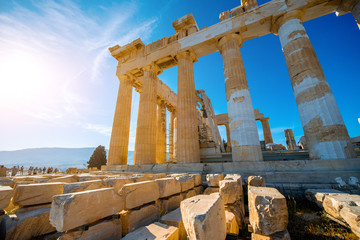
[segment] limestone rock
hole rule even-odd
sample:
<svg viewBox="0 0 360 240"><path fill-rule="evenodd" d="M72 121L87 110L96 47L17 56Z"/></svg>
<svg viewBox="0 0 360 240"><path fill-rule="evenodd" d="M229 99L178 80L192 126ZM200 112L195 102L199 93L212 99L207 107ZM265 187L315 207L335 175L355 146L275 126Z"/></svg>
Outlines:
<svg viewBox="0 0 360 240"><path fill-rule="evenodd" d="M87 175L83 174L85 175L77 175L78 179L79 182L86 181L98 180L100 179L96 176L85 174Z"/></svg>
<svg viewBox="0 0 360 240"><path fill-rule="evenodd" d="M192 197L197 195L195 190L193 189L190 190L182 193L183 199L191 198Z"/></svg>
<svg viewBox="0 0 360 240"><path fill-rule="evenodd" d="M240 174L226 174L224 178L224 180L237 180L239 183L240 184L242 185L242 178Z"/></svg>
<svg viewBox="0 0 360 240"><path fill-rule="evenodd" d="M120 192L124 199L124 208L126 209L130 209L135 208L140 206L157 200L160 196L159 187L156 181L144 181L144 182L125 184L122 188Z"/></svg>
<svg viewBox="0 0 360 240"><path fill-rule="evenodd" d="M195 184L194 179L192 176L186 175L182 175L184 176L179 176L175 177L176 180L180 182L181 186L181 192L184 192L190 189L194 188Z"/></svg>
<svg viewBox="0 0 360 240"><path fill-rule="evenodd" d="M181 183L175 179L170 177L171 178L163 178L155 180L157 183L159 187L160 197L161 198L167 197L172 195L177 194L181 192Z"/></svg>
<svg viewBox="0 0 360 240"><path fill-rule="evenodd" d="M239 232L239 225L237 223L235 215L232 212L226 211L225 210L226 227L227 234L228 233L237 234L238 236Z"/></svg>
<svg viewBox="0 0 360 240"><path fill-rule="evenodd" d="M226 231L225 212L223 202L219 194L205 195L200 195L181 201L181 212L185 229L189 238L192 239L202 240L213 239L225 239L226 235Z"/></svg>
<svg viewBox="0 0 360 240"><path fill-rule="evenodd" d="M341 219L340 212L342 208L349 206L360 206L360 196L358 195L352 195L344 193L340 193L342 194L332 194L326 195L324 200L323 203L324 210L328 213L334 217L338 219Z"/></svg>
<svg viewBox="0 0 360 240"><path fill-rule="evenodd" d="M248 186L261 187L266 187L265 181L263 177L259 176L249 176L247 182Z"/></svg>
<svg viewBox="0 0 360 240"><path fill-rule="evenodd" d="M177 210L172 211L161 217L160 222L164 224L176 227L179 229L179 240L187 240L187 234L185 230L183 222L180 208L175 209Z"/></svg>
<svg viewBox="0 0 360 240"><path fill-rule="evenodd" d="M190 174L191 178L192 176L194 180L194 185L197 186L203 185L202 184L202 179L200 174Z"/></svg>
<svg viewBox="0 0 360 240"><path fill-rule="evenodd" d="M184 199L182 195L180 194L176 195L174 195L165 199L158 199L157 202L160 208L160 215L163 215L175 209L180 207L180 204L183 199Z"/></svg>
<svg viewBox="0 0 360 240"><path fill-rule="evenodd" d="M342 192L335 189L307 189L305 192L305 197L310 201L315 203L321 208L323 208L323 202L325 198L325 196L331 194L335 194L342 193Z"/></svg>
<svg viewBox="0 0 360 240"><path fill-rule="evenodd" d="M139 228L150 224L154 222L159 220L160 216L160 208L156 204L152 204L139 208L141 209L135 210L129 210L123 211L120 213L122 224L122 229L123 235L125 235Z"/></svg>
<svg viewBox="0 0 360 240"><path fill-rule="evenodd" d="M100 180L94 180L90 181L85 181L73 183L64 183L64 189L63 194L90 190L98 189L102 188L106 188L107 186L103 185L105 184Z"/></svg>
<svg viewBox="0 0 360 240"><path fill-rule="evenodd" d="M50 208L43 208L35 210L14 215L7 216L2 220L1 229L2 235L2 239L8 240L19 239L29 239L56 231L54 227L50 225L49 218Z"/></svg>
<svg viewBox="0 0 360 240"><path fill-rule="evenodd" d="M240 200L242 196L242 187L237 180L227 179L229 180L221 180L219 186L219 192L224 202L224 204L231 204L238 200Z"/></svg>
<svg viewBox="0 0 360 240"><path fill-rule="evenodd" d="M196 193L196 195L199 195L203 193L204 191L204 187L200 185L200 186L195 187L194 189Z"/></svg>
<svg viewBox="0 0 360 240"><path fill-rule="evenodd" d="M353 232L360 238L360 206L346 206L341 209L340 214L341 218L348 224Z"/></svg>
<svg viewBox="0 0 360 240"><path fill-rule="evenodd" d="M219 192L219 187L208 187L204 190L203 194L206 195L210 195L210 194Z"/></svg>
<svg viewBox="0 0 360 240"><path fill-rule="evenodd" d="M250 215L249 219L253 229L254 233L262 235L271 235L277 232L285 231L288 223L288 212L285 198L278 190L274 188L258 187L250 187L248 192L249 212Z"/></svg>
<svg viewBox="0 0 360 240"><path fill-rule="evenodd" d="M47 204L35 205L31 206L18 208L16 211L16 214L19 214L27 212L34 211L39 209L48 208L50 209L51 207L51 203Z"/></svg>
<svg viewBox="0 0 360 240"><path fill-rule="evenodd" d="M89 224L95 221L121 211L122 209L122 197L116 193L113 188L103 188L105 189L92 190L81 192L53 196L50 217L50 221L52 225L56 226L57 231L62 232L78 227L85 224Z"/></svg>
<svg viewBox="0 0 360 240"><path fill-rule="evenodd" d="M224 179L224 174L207 174L206 177L207 182L209 187L219 187L219 182Z"/></svg>
<svg viewBox="0 0 360 240"><path fill-rule="evenodd" d="M6 177L0 177L0 186L9 186L13 188L15 184L14 180L10 179Z"/></svg>
<svg viewBox="0 0 360 240"><path fill-rule="evenodd" d="M78 179L76 175L69 175L67 176L66 176L55 178L49 180L48 183L55 182L71 183L79 181L78 180Z"/></svg>
<svg viewBox="0 0 360 240"><path fill-rule="evenodd" d="M254 233L251 234L251 239L254 240L291 240L290 235L287 230L283 230L285 231L275 233L269 236L262 235Z"/></svg>
<svg viewBox="0 0 360 240"><path fill-rule="evenodd" d="M122 240L153 240L178 240L178 230L177 228L173 226L168 226L157 222L154 223L144 227L142 227L131 233L125 236Z"/></svg>
<svg viewBox="0 0 360 240"><path fill-rule="evenodd" d="M58 195L63 193L63 183L41 183L37 184L18 185L15 189L13 200L14 205L24 206L28 206L42 204L50 203L52 202L52 198L54 195Z"/></svg>
<svg viewBox="0 0 360 240"><path fill-rule="evenodd" d="M123 177L119 178L118 177L114 178L107 178L103 179L104 184L105 184L109 187L110 187L114 188L115 192L117 192L118 193L125 184L134 183L134 181L129 179L130 178Z"/></svg>
<svg viewBox="0 0 360 240"><path fill-rule="evenodd" d="M224 206L226 211L230 212L234 214L235 218L240 229L244 229L245 227L245 211L244 202L241 200L239 200L232 204L226 205Z"/></svg>
<svg viewBox="0 0 360 240"><path fill-rule="evenodd" d="M58 240L74 240L72 239L81 240L97 240L101 239L112 240L117 240L121 239L122 235L122 231L121 220L119 219L114 219L110 220L106 220L90 225L87 229L81 228L76 229L68 231L65 234L58 238Z"/></svg>
<svg viewBox="0 0 360 240"><path fill-rule="evenodd" d="M0 186L0 210L1 210L7 207L9 204L13 195L14 190L11 187L7 186Z"/></svg>

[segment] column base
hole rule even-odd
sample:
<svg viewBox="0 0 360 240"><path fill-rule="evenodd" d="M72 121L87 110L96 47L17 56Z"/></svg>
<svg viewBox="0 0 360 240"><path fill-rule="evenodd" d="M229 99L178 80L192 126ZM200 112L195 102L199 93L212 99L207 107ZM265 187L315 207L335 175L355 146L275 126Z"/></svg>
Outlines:
<svg viewBox="0 0 360 240"><path fill-rule="evenodd" d="M260 145L244 145L240 146L233 146L232 149L232 156L233 162L237 162L241 161L245 162L250 161L263 161L263 157Z"/></svg>

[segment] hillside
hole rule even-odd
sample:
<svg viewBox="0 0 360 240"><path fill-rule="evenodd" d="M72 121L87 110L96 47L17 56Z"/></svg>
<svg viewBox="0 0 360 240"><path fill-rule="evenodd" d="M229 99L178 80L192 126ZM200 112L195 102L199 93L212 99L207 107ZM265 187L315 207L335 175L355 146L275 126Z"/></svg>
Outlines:
<svg viewBox="0 0 360 240"><path fill-rule="evenodd" d="M15 165L24 166L25 170L26 169L31 166L45 167L52 167L64 170L69 167L84 168L84 164L88 161L93 152L95 147L89 148L38 148L26 149L11 151L0 151L0 165L4 165L7 167L11 167ZM128 164L132 164L133 158L133 151L129 151L128 158Z"/></svg>

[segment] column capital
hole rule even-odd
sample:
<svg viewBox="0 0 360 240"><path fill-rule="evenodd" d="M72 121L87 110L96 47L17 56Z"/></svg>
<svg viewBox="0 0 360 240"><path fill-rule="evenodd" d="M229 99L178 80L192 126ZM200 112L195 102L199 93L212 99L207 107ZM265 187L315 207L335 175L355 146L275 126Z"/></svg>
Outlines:
<svg viewBox="0 0 360 240"><path fill-rule="evenodd" d="M157 75L161 74L162 72L161 68L156 64L154 63L152 63L150 64L143 67L142 66L142 70L145 72L146 71L151 71L155 73Z"/></svg>
<svg viewBox="0 0 360 240"><path fill-rule="evenodd" d="M261 121L259 122L264 122L269 121L269 117L265 117L267 118L258 119Z"/></svg>
<svg viewBox="0 0 360 240"><path fill-rule="evenodd" d="M127 74L123 74L121 75L117 75L119 81L121 82L126 80L130 81L131 79L129 75Z"/></svg>
<svg viewBox="0 0 360 240"><path fill-rule="evenodd" d="M198 59L195 53L192 49L190 49L176 53L175 57L177 61L183 58L189 58L193 61L191 62L197 62L198 60Z"/></svg>
<svg viewBox="0 0 360 240"><path fill-rule="evenodd" d="M277 35L278 33L279 28L286 22L289 20L294 19L300 19L300 21L302 21L305 13L303 10L297 9L298 10L291 11L281 15L276 16L272 16L272 21L271 32Z"/></svg>
<svg viewBox="0 0 360 240"><path fill-rule="evenodd" d="M236 40L240 48L242 47L242 39L240 34L232 33L233 34L229 34L222 37L218 39L217 44L218 48L221 54L222 51L222 48L223 44L224 44L232 40Z"/></svg>

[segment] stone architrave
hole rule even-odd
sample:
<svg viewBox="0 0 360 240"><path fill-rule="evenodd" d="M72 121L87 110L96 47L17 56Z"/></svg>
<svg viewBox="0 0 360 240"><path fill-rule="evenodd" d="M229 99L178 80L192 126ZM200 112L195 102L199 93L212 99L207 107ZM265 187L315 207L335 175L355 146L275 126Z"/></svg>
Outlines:
<svg viewBox="0 0 360 240"><path fill-rule="evenodd" d="M331 89L324 75L322 68L307 34L302 22L304 14L301 10L295 10L278 17L274 24L274 31L277 31L280 39L297 105L300 118L309 150L310 159L343 159L356 157L349 135Z"/></svg>
<svg viewBox="0 0 360 240"><path fill-rule="evenodd" d="M115 192L113 188L104 188L106 189L101 189L58 195L54 196L53 199L49 218L52 225L55 226L58 232L62 232L84 225L90 224L98 220L112 215L123 210L123 198Z"/></svg>
<svg viewBox="0 0 360 240"><path fill-rule="evenodd" d="M63 186L63 192L64 194L68 193L72 193L77 192L91 190L103 188L107 188L108 186L105 185L102 180L95 180L91 181L86 181L74 183L65 183ZM57 195L59 194L54 194Z"/></svg>
<svg viewBox="0 0 360 240"><path fill-rule="evenodd" d="M203 240L214 239L225 239L226 235L226 226L225 211L223 202L219 193L208 195L200 195L189 198L181 202L181 212L185 229L190 240L191 239Z"/></svg>
<svg viewBox="0 0 360 240"><path fill-rule="evenodd" d="M228 113L230 124L230 133L232 149L232 157L233 161L262 161L263 159L256 123L254 112L243 63L240 51L241 41L241 37L237 34L232 34L224 36L220 39L218 44L223 61L225 80L225 84L227 103Z"/></svg>
<svg viewBox="0 0 360 240"><path fill-rule="evenodd" d="M157 150L156 159L156 164L162 164L166 163L166 107L164 101L160 100L158 105L157 114L157 141L156 152Z"/></svg>
<svg viewBox="0 0 360 240"><path fill-rule="evenodd" d="M63 183L41 183L37 184L18 185L15 189L13 199L13 204L20 206L28 206L42 204L51 203L53 195L58 195L63 193Z"/></svg>
<svg viewBox="0 0 360 240"><path fill-rule="evenodd" d="M157 200L160 196L159 187L157 182L155 181L144 181L144 182L125 184L122 188L120 192L124 200L124 209L132 209L140 206Z"/></svg>
<svg viewBox="0 0 360 240"><path fill-rule="evenodd" d="M169 196L180 193L181 191L181 183L175 179L170 177L171 178L163 178L155 180L159 187L160 198L168 197Z"/></svg>
<svg viewBox="0 0 360 240"><path fill-rule="evenodd" d="M249 187L248 193L249 215L250 215L249 220L252 227L254 233L262 235L271 235L277 232L285 231L288 223L288 212L286 203L286 199L278 190L274 188L260 187Z"/></svg>
<svg viewBox="0 0 360 240"><path fill-rule="evenodd" d="M157 75L161 72L159 68L156 64L150 64L143 68L144 73L143 80L143 86L142 91L140 95L138 115L136 135L134 161L136 165L141 164L156 164L156 149L157 143L156 139L157 125L157 112L156 114L157 106Z"/></svg>
<svg viewBox="0 0 360 240"><path fill-rule="evenodd" d="M200 152L198 130L198 122L196 108L196 98L194 77L193 66L193 62L196 61L196 56L190 51L185 51L177 54L176 57L178 61L178 85L177 108L177 137L176 142L177 150L176 157L178 163L187 163L191 162L198 163L200 162Z"/></svg>
<svg viewBox="0 0 360 240"><path fill-rule="evenodd" d="M109 148L108 159L107 165L127 165L128 148L129 138L130 124L131 112L132 90L133 86L130 78L126 75L122 75L118 77L120 83L118 93L115 111L110 142Z"/></svg>

